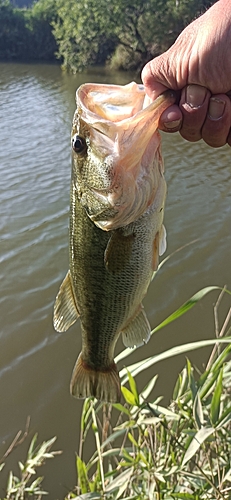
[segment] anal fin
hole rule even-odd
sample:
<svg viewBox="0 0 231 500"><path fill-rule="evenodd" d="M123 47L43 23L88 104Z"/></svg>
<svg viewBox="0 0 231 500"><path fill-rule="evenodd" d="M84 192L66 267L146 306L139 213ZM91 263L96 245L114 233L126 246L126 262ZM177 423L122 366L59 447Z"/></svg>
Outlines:
<svg viewBox="0 0 231 500"><path fill-rule="evenodd" d="M72 324L78 319L79 315L73 292L70 274L69 270L61 285L55 301L53 321L54 327L57 332L63 332L67 331Z"/></svg>
<svg viewBox="0 0 231 500"><path fill-rule="evenodd" d="M150 337L151 329L150 325L143 307L144 306L140 305L136 315L134 316L128 324L122 331L122 336L124 345L131 348L135 346L137 347L142 345L148 342Z"/></svg>
<svg viewBox="0 0 231 500"><path fill-rule="evenodd" d="M95 369L89 366L83 361L81 352L80 354L73 371L70 387L70 391L73 396L77 398L84 398L93 397L104 402L115 403L120 401L121 395L120 381L116 365L114 362L111 366L104 370Z"/></svg>

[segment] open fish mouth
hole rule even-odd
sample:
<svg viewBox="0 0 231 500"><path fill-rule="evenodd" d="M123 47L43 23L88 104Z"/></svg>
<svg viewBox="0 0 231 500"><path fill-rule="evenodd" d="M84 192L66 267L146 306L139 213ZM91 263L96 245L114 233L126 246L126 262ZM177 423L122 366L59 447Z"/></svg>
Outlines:
<svg viewBox="0 0 231 500"><path fill-rule="evenodd" d="M78 90L76 96L77 108L74 120L73 133L73 141L85 134L86 148L85 153L85 166L80 168L79 177L81 186L79 193L82 203L92 220L103 230L110 230L119 228L132 222L142 215L152 203L158 184L158 175L156 166L158 166L159 172L163 173L163 167L160 149L160 137L157 130L160 115L175 99L173 92L167 91L153 102L145 95L143 86L133 82L124 86L88 84L82 85Z"/></svg>

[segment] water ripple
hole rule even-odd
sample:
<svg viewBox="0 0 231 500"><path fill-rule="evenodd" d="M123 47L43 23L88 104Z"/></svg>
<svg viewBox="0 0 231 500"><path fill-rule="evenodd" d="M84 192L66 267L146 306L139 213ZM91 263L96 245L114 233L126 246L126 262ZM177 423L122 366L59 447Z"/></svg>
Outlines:
<svg viewBox="0 0 231 500"><path fill-rule="evenodd" d="M130 78L128 74L100 74L96 68L90 73L76 76L63 74L58 66L0 64L0 102L1 124L0 147L0 273L1 286L0 301L1 332L0 369L0 392L5 412L1 417L0 443L3 436L15 435L19 427L18 419L22 416L23 423L29 413L33 415L35 428L47 428L47 438L56 433L63 436L64 448L68 442L74 457L75 443L70 442L70 436L76 435L76 413L80 412L81 404L69 398L68 390L70 374L81 344L80 327L78 323L66 336L58 336L54 331L52 323L52 312L55 296L68 267L68 224L70 167L70 131L75 102L75 89L85 81L116 83L127 83ZM231 187L230 148L226 147L214 151L202 143L194 144L187 143L176 134L163 134L163 143L168 189L165 217L168 240L168 254L191 241L197 240L173 256L155 277L145 300L145 308L154 327L202 286L226 283L231 288L230 259L231 237L230 205ZM152 348L154 352L189 338L193 340L200 332L192 320L185 333L177 324L171 328L171 342L162 330L157 342L153 339L148 346L139 351L139 357L149 355ZM64 497L53 474L51 499ZM202 326L206 321L203 305L196 311ZM63 469L67 475L70 468L64 457ZM170 370L177 370L174 360ZM73 468L73 485L75 480L75 472ZM174 372L170 379L174 382ZM70 422L65 426L67 417Z"/></svg>

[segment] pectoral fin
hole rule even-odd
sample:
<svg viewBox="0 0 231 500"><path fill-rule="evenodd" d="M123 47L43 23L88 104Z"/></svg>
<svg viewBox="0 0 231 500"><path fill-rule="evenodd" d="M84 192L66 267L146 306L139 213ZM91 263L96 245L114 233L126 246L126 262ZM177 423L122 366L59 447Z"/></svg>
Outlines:
<svg viewBox="0 0 231 500"><path fill-rule="evenodd" d="M163 254L165 252L167 244L166 243L166 230L164 226L165 225L162 225L160 231L156 232L155 238L153 242L153 254L152 265L153 271L156 271L158 267L159 263L159 256Z"/></svg>
<svg viewBox="0 0 231 500"><path fill-rule="evenodd" d="M56 297L54 308L54 314L53 321L54 327L57 332L63 332L67 331L72 324L78 319L79 315L73 292L70 274L69 270L61 285L57 296Z"/></svg>
<svg viewBox="0 0 231 500"><path fill-rule="evenodd" d="M125 269L128 264L129 264L132 252L132 247L135 237L136 236L132 233L128 235L125 235L122 230L118 229L113 231L112 235L107 245L104 256L104 260L106 268L109 272L113 274L121 272Z"/></svg>
<svg viewBox="0 0 231 500"><path fill-rule="evenodd" d="M136 346L137 347L147 343L150 337L151 329L150 325L143 307L144 306L140 305L136 315L132 319L126 327L122 330L122 334L123 342L126 347L132 347Z"/></svg>
<svg viewBox="0 0 231 500"><path fill-rule="evenodd" d="M162 224L160 231L159 244L159 254L160 256L166 251L167 245L166 230L164 225Z"/></svg>
<svg viewBox="0 0 231 500"><path fill-rule="evenodd" d="M153 246L152 261L152 267L153 271L156 271L158 267L159 263L159 231L158 231L155 236L155 238L153 242Z"/></svg>

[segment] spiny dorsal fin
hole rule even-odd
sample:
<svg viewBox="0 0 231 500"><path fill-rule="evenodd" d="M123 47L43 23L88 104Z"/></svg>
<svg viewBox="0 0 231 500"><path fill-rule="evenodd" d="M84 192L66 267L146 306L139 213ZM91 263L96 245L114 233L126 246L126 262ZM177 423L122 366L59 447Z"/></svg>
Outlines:
<svg viewBox="0 0 231 500"><path fill-rule="evenodd" d="M136 315L132 319L126 327L122 330L122 334L123 342L126 347L132 347L136 346L137 347L147 343L150 337L151 329L150 325L143 307L144 306L140 305Z"/></svg>
<svg viewBox="0 0 231 500"><path fill-rule="evenodd" d="M67 331L72 324L78 319L79 315L76 304L73 292L70 274L69 270L61 285L58 293L56 297L54 308L54 316L53 321L54 327L57 332L63 332Z"/></svg>

